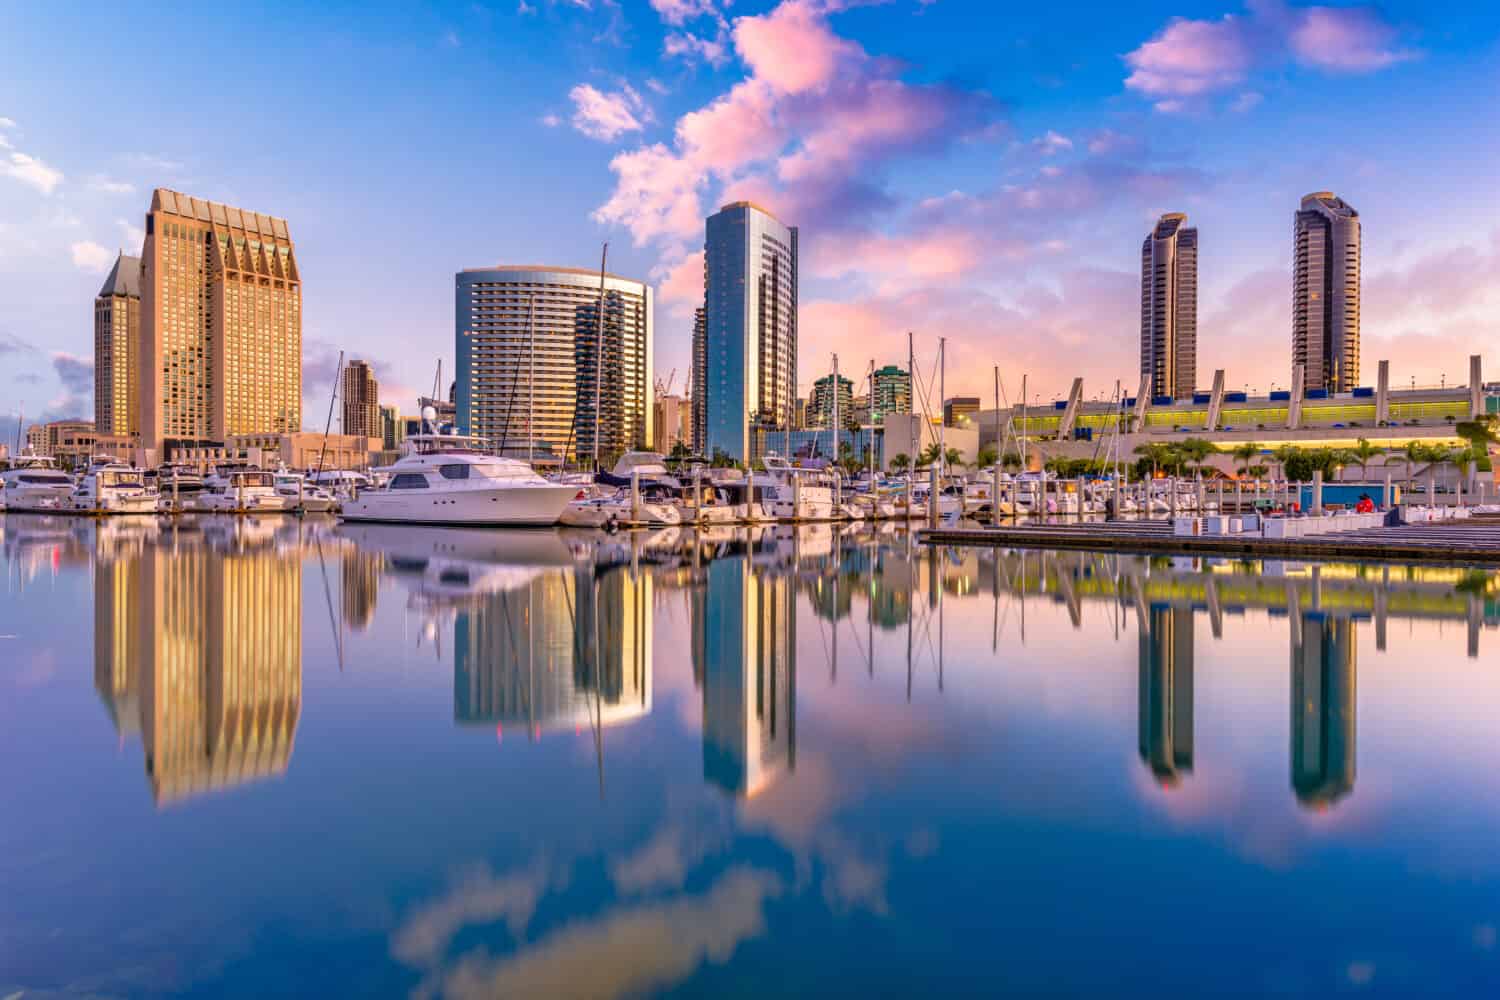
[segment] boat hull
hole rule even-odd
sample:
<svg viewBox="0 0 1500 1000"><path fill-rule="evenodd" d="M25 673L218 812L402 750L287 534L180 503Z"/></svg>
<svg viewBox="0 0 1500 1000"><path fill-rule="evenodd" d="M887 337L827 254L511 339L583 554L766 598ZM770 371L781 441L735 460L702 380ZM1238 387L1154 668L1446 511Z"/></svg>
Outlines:
<svg viewBox="0 0 1500 1000"><path fill-rule="evenodd" d="M350 522L419 524L432 526L455 525L507 527L550 526L558 524L565 509L577 494L576 488L569 486L541 485L456 491L391 491L367 492L343 504L339 517Z"/></svg>

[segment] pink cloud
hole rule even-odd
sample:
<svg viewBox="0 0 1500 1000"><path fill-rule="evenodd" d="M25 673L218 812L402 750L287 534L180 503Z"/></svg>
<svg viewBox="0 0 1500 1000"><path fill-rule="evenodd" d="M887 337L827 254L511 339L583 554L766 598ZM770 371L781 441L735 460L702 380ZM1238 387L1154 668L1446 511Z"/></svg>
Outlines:
<svg viewBox="0 0 1500 1000"><path fill-rule="evenodd" d="M1288 62L1315 69L1340 72L1370 72L1414 58L1415 52L1398 47L1398 31L1372 7L1293 7L1276 0L1251 0L1247 14L1228 14L1216 20L1171 19L1160 33L1123 57L1131 72L1125 82L1126 88L1156 99L1156 109L1166 112L1189 110L1194 100L1238 86L1255 71Z"/></svg>
<svg viewBox="0 0 1500 1000"><path fill-rule="evenodd" d="M657 301L661 304L673 308L674 312L690 315L693 308L702 305L704 294L704 253L700 250L688 255L676 264L661 270L661 277L657 290Z"/></svg>
<svg viewBox="0 0 1500 1000"><path fill-rule="evenodd" d="M747 69L747 77L713 102L678 119L672 146L658 145L616 157L611 166L616 175L616 190L594 214L599 222L626 226L637 246L658 242L672 259L680 257L700 233L706 207L699 200L717 184L721 202L744 190L753 190L779 214L798 224L825 228L890 204L880 187L882 168L894 158L937 150L987 125L993 103L987 96L942 85L912 85L895 77L892 65L869 57L858 45L835 35L826 18L831 5L810 0L786 0L767 14L736 19L732 33L735 49Z"/></svg>

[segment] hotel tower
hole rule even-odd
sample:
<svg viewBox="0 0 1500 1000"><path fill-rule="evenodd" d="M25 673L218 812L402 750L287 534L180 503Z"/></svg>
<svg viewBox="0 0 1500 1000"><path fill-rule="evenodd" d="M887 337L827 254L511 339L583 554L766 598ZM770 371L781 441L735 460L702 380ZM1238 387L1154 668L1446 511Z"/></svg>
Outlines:
<svg viewBox="0 0 1500 1000"><path fill-rule="evenodd" d="M1360 383L1360 323L1361 223L1357 210L1330 192L1316 192L1303 198L1294 220L1293 364L1303 366L1304 378L1303 390L1350 391Z"/></svg>
<svg viewBox="0 0 1500 1000"><path fill-rule="evenodd" d="M1198 236L1196 228L1186 226L1186 214L1170 213L1162 215L1141 248L1141 279L1140 370L1152 397L1190 398L1196 389L1196 347Z"/></svg>
<svg viewBox="0 0 1500 1000"><path fill-rule="evenodd" d="M785 428L792 419L797 381L798 229L784 224L762 207L744 201L729 204L706 220L705 264L704 409L705 438L699 449L707 456L719 449L737 461L753 462L751 424L765 428Z"/></svg>
<svg viewBox="0 0 1500 1000"><path fill-rule="evenodd" d="M162 458L174 447L222 446L231 435L291 433L301 430L302 322L300 273L286 221L158 188L147 213L142 257L139 414L142 445Z"/></svg>
<svg viewBox="0 0 1500 1000"><path fill-rule="evenodd" d="M131 435L138 432L138 365L134 350L139 338L141 293L141 259L120 253L95 301L94 377L95 381L95 432L100 435Z"/></svg>
<svg viewBox="0 0 1500 1000"><path fill-rule="evenodd" d="M577 268L522 265L460 271L456 276L455 330L457 423L461 432L483 437L491 448L513 453L526 451L530 439L562 458L592 457L597 432L600 459L626 450L648 448L654 439L651 377L653 368L653 290L646 284L616 275L603 276L603 358L599 360L601 283L600 272ZM601 419L595 416L596 376Z"/></svg>

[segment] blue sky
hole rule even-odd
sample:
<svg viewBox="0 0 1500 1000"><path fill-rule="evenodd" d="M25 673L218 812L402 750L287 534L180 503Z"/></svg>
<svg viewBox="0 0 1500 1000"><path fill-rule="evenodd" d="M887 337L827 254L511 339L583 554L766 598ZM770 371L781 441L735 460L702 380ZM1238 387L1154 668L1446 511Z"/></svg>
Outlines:
<svg viewBox="0 0 1500 1000"><path fill-rule="evenodd" d="M1490 377L1500 377L1500 200L1493 180L1500 157L1500 14L1492 4L1445 2L1312 6L1275 2L1002 5L962 1L532 0L499 4L186 6L124 12L115 5L8 5L0 34L0 414L90 414L91 302L116 248L135 250L151 187L166 186L289 219L304 277L308 415L321 414L337 350L372 358L397 404L430 385L438 358L451 372L454 271L504 261L594 266L607 238L612 269L659 285L657 367L684 382L703 216L731 197L755 196L803 231L800 381L810 383L838 352L845 372L903 359L908 328L927 357L949 337L948 391L989 392L995 364L1012 394L1025 371L1045 398L1081 373L1091 394L1135 378L1139 243L1158 212L1184 210L1201 231L1200 372L1227 367L1231 385L1264 389L1288 376L1290 217L1302 193L1331 188L1359 208L1365 223L1364 359L1390 358L1399 381L1463 380L1466 355L1483 352Z"/></svg>

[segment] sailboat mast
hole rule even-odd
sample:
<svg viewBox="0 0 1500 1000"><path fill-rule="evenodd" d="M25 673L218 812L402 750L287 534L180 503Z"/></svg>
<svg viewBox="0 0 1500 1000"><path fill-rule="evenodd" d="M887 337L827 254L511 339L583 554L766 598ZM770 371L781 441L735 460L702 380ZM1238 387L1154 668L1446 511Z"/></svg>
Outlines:
<svg viewBox="0 0 1500 1000"><path fill-rule="evenodd" d="M600 281L597 308L596 366L594 382L593 433L593 464L596 474L600 469L600 455L599 446L602 427L602 418L600 410L601 398L604 315L605 281L608 243L604 242L601 254Z"/></svg>

